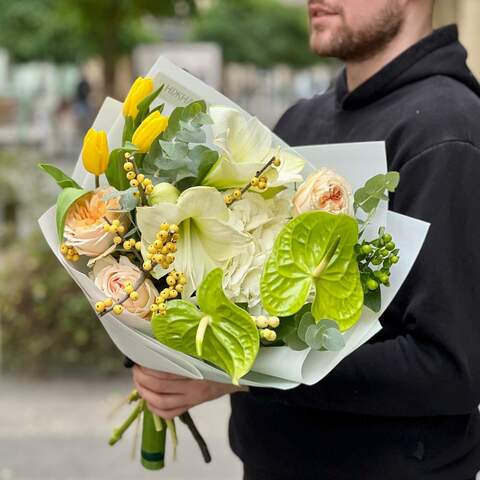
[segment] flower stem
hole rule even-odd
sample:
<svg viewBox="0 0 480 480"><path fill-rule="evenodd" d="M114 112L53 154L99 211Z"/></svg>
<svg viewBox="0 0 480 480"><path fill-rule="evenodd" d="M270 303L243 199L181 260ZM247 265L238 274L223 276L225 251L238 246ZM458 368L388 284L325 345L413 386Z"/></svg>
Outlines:
<svg viewBox="0 0 480 480"><path fill-rule="evenodd" d="M141 200L141 205L143 206L148 205L147 199L144 191L140 183L138 185L138 190L140 194ZM134 154L132 154L129 160L133 163L135 172L138 177L139 172L140 174L137 164L135 160Z"/></svg>
<svg viewBox="0 0 480 480"><path fill-rule="evenodd" d="M180 420L188 427L192 434L200 449L205 462L207 463L211 463L211 456L207 445L205 441L198 430L189 412L188 411L183 414L179 416Z"/></svg>
<svg viewBox="0 0 480 480"><path fill-rule="evenodd" d="M97 175L95 175L95 189L98 189L100 185L99 180L99 176Z"/></svg>
<svg viewBox="0 0 480 480"><path fill-rule="evenodd" d="M112 446L116 444L122 437L125 432L137 418L142 412L144 410L145 404L144 400L140 400L134 409L124 423L117 428L114 429L111 437L109 441L109 445Z"/></svg>

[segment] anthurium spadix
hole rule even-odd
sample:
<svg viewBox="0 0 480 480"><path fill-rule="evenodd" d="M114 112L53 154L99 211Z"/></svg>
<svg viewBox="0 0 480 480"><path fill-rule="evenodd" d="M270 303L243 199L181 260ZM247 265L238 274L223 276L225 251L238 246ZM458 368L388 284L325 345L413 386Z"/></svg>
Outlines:
<svg viewBox="0 0 480 480"><path fill-rule="evenodd" d="M336 215L320 211L315 211L302 214L289 222L280 233L276 240L271 254L265 265L261 282L261 297L264 308L272 315L284 317L297 313L304 305L313 289L315 294L311 312L316 322L327 319L336 321L342 331L352 327L361 317L364 297L357 260L354 248L358 241L358 225L355 219L344 214Z"/></svg>
<svg viewBox="0 0 480 480"><path fill-rule="evenodd" d="M259 335L258 330L251 316L244 310L233 303L226 297L222 288L222 279L223 275L221 269L213 269L206 277L199 288L197 297L199 308L189 302L181 300L173 300L168 302L167 313L163 316L157 315L152 318L152 330L155 336L159 341L172 348L187 354L197 356L212 363L227 372L231 377L233 383L238 384L238 380L251 370L259 349Z"/></svg>
<svg viewBox="0 0 480 480"><path fill-rule="evenodd" d="M214 142L221 150L220 158L201 183L221 189L240 187L248 183L255 174L274 156L282 161L278 168L270 168L265 174L269 179L269 187L276 187L303 180L301 174L304 167L304 160L293 152L285 150L280 150L274 147L272 133L256 118L248 118L241 112L233 108L224 106L210 106L209 114L213 121L212 127L214 136Z"/></svg>
<svg viewBox="0 0 480 480"><path fill-rule="evenodd" d="M162 223L176 224L180 226L179 237L173 267L178 271L183 272L187 280L184 291L184 296L188 297L197 289L208 272L217 267L224 267L228 259L240 253L251 240L249 236L240 231L231 220L229 210L226 206L222 194L214 188L199 186L185 190L178 198L176 203L160 203L154 206L137 208L137 223L142 236L142 254L146 256L148 245L155 241L156 235ZM152 273L157 279L167 273L157 265Z"/></svg>

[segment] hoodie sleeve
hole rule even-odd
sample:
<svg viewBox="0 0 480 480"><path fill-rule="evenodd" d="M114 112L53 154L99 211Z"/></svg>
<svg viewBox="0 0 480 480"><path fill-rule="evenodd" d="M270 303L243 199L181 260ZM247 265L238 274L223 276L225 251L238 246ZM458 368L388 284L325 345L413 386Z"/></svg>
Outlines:
<svg viewBox="0 0 480 480"><path fill-rule="evenodd" d="M390 209L430 222L431 228L419 258L393 303L381 320L385 328L396 328L400 333L394 338L364 345L350 355L323 380L312 386L302 385L290 391L255 388L250 389L253 395L295 406L300 406L358 414L392 416L425 416L465 414L476 410L480 399L480 149L466 142L450 141L432 147L402 165L400 186L391 202Z"/></svg>

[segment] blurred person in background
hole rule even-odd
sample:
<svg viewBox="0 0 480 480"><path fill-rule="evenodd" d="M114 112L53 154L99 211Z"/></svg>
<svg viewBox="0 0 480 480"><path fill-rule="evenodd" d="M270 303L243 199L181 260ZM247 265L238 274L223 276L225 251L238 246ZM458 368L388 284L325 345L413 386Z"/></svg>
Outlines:
<svg viewBox="0 0 480 480"><path fill-rule="evenodd" d="M90 84L85 76L84 77L83 73L77 84L75 96L73 105L80 136L83 136L89 128L92 122L92 107L90 103L90 99L91 89Z"/></svg>
<svg viewBox="0 0 480 480"><path fill-rule="evenodd" d="M386 141L389 169L401 172L401 184L390 200L390 209L430 222L431 228L423 250L402 289L382 318L383 331L348 357L320 383L287 391L254 388L246 389L204 381L189 380L135 366L134 382L154 413L169 418L203 402L231 393L232 413L229 432L232 448L245 464L245 480L418 480L422 479L473 480L480 467L480 326L478 319L480 253L475 240L480 238L480 86L466 65L466 51L459 42L455 25L432 31L433 0L310 0L311 48L320 55L334 57L345 62L345 68L327 93L299 102L284 114L275 130L291 146L345 142Z"/></svg>

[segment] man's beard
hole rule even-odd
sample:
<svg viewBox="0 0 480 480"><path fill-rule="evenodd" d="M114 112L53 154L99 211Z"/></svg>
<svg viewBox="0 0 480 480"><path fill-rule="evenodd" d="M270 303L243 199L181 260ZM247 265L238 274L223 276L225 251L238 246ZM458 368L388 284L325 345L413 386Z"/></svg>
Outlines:
<svg viewBox="0 0 480 480"><path fill-rule="evenodd" d="M369 24L357 31L352 30L349 26L343 23L334 34L333 38L328 44L320 45L315 44L315 31L312 32L311 47L316 53L323 56L334 57L344 61L364 61L374 56L385 48L397 35L401 29L403 24L403 13L399 5L396 1L391 1L370 20Z"/></svg>

